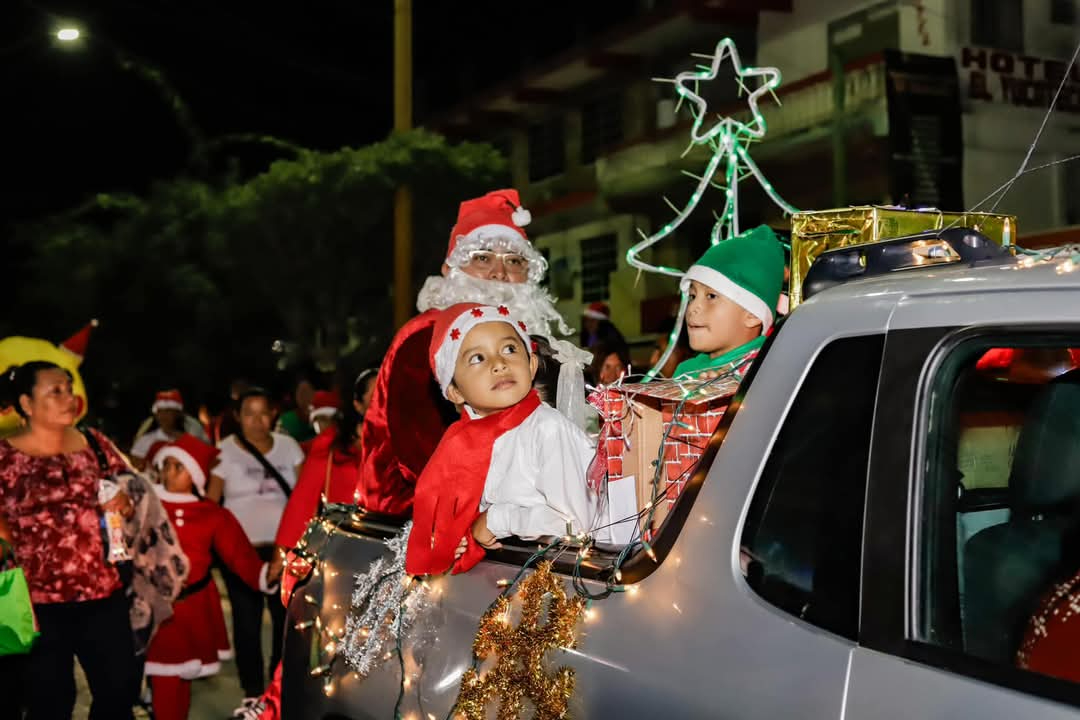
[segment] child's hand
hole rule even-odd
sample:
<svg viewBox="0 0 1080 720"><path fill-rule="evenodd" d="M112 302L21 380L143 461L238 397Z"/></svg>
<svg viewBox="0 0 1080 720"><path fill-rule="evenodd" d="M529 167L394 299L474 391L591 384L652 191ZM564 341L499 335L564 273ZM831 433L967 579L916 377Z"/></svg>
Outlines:
<svg viewBox="0 0 1080 720"><path fill-rule="evenodd" d="M456 562L464 553L466 551L468 542L466 537L463 537L460 542L455 551L454 558Z"/></svg>
<svg viewBox="0 0 1080 720"><path fill-rule="evenodd" d="M472 530L473 536L480 545L486 549L491 550L503 548L497 538L488 528L486 522L486 511L480 514L473 523Z"/></svg>

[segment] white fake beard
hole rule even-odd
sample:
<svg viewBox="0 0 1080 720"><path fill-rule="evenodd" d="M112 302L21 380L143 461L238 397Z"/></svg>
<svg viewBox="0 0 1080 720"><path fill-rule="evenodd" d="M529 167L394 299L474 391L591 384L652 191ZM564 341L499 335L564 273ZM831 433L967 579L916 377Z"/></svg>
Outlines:
<svg viewBox="0 0 1080 720"><path fill-rule="evenodd" d="M525 323L529 333L541 335L554 339L574 333L574 329L569 327L555 307L553 298L546 290L531 282L515 283L475 278L468 275L459 268L451 268L446 276L429 276L418 294L417 308L422 312L432 309L445 309L455 304L468 302L507 307L515 318Z"/></svg>

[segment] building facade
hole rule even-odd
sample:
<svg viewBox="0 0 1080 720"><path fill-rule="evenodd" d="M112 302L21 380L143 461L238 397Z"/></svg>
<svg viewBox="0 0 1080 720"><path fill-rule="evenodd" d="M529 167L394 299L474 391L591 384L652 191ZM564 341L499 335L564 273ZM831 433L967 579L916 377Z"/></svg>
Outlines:
<svg viewBox="0 0 1080 720"><path fill-rule="evenodd" d="M625 22L569 51L428 120L429 125L453 137L495 141L509 156L514 185L522 190L535 219L529 233L551 262L550 286L567 318L595 299L609 302L617 325L632 339L648 338L674 310L678 291L673 279L638 273L625 263L625 252L645 234L669 221L689 197L709 154L688 144L691 114L678 106L670 83L654 82L702 63L690 53L709 53L724 36L735 40L744 64L775 66L784 76L776 100L762 104L769 134L751 148L753 158L785 200L799 209L821 209L852 204L890 204L969 210L1015 174L1042 124L1047 107L1065 74L1064 87L1026 167L1034 168L1080 153L1080 66L1064 72L1080 38L1077 0L891 0L884 2L793 0L675 0L634 4ZM1063 240L1080 221L1080 163L1065 162L1024 175L999 199L994 195L980 207L1018 215L1022 245ZM724 198L707 194L693 216L646 257L650 262L684 268L707 246L710 226ZM788 221L759 188L744 182L739 199L743 226L764 222L783 230ZM731 69L700 90L711 112L748 115Z"/></svg>

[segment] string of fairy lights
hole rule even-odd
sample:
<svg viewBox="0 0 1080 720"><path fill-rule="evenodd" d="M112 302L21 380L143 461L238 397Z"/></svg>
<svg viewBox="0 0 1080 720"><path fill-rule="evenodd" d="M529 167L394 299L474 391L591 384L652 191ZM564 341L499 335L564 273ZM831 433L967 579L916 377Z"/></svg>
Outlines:
<svg viewBox="0 0 1080 720"><path fill-rule="evenodd" d="M642 259L643 252L672 235L694 211L710 187L723 192L724 204L711 229L710 242L715 245L739 233L739 183L749 179L755 179L773 203L788 216L798 211L783 199L750 156L748 146L765 138L767 125L758 103L767 93L779 103L775 93L781 82L780 70L772 67L744 67L734 43L730 38L724 38L716 46L712 55L694 55L709 60L708 64L678 74L673 78L654 78L659 82L672 83L678 96L677 108L685 101L690 106L693 122L684 156L697 147L709 148L711 155L701 176L689 174L697 183L687 203L681 208L664 198L675 213L675 217L651 235L638 230L643 238L626 252L627 263L638 270L679 278L685 274L680 269L649 263ZM717 116L713 126L703 130L710 117L706 101L698 92L700 84L717 80L721 66L730 61L741 93L745 92L750 114L750 122L743 122L732 116ZM646 377L651 380L669 359L676 345L688 304L687 294L683 291L672 332L665 351ZM722 182L716 179L722 163L724 167ZM757 81L756 87L747 87L750 80Z"/></svg>
<svg viewBox="0 0 1080 720"><path fill-rule="evenodd" d="M336 678L345 674L361 680L378 665L397 655L400 671L399 708L411 684L403 652L403 636L415 619L443 594L439 579L405 575L404 553L411 522L386 542L389 553L375 560L366 571L355 575L350 606L322 601L306 588L307 580L334 579L338 574L325 557L334 536L342 531L340 525L363 520L363 511L356 495L352 504L326 504L305 532L294 551L291 569L305 568L307 577L299 579L287 606L298 593L315 614L294 624L295 631L313 630L309 676L322 679L323 693L330 697L337 689ZM500 581L501 590L485 612L485 616L496 614L506 620L506 603L529 571L541 563L555 563L568 551L575 555L569 575L572 590L579 603L566 605L588 622L596 618L594 602L618 593L638 594L638 585L623 585L621 566L639 550L655 562L659 561L647 535L658 503L667 501L669 490L684 482L695 467L688 467L675 477L664 478L663 449L669 441L691 444L685 437L672 436L679 423L673 422L665 425L658 458L653 464L652 497L637 513L594 528L587 533L557 537L531 554L512 579ZM596 551L596 534L613 526L631 522L636 526L631 538L590 580L601 585L599 591L591 588L583 565ZM683 415L685 403L694 402L711 385L736 377L739 369L734 363L707 381L676 380L683 394L673 413L676 419ZM470 669L479 674L482 657L474 653ZM632 412L633 397L631 393L625 412ZM467 699L470 686L463 686ZM395 718L403 717L397 708Z"/></svg>

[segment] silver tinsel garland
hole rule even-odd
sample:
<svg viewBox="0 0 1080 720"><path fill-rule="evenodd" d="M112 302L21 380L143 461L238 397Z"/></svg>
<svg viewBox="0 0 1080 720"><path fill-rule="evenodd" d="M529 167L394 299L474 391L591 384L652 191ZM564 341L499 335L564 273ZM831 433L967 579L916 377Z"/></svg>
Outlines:
<svg viewBox="0 0 1080 720"><path fill-rule="evenodd" d="M356 574L350 612L346 620L345 633L340 653L351 670L364 677L388 656L388 648L396 645L398 640L412 624L418 614L429 605L430 589L419 580L406 575L404 567L407 542L412 523L408 522L399 534L386 541L390 553L375 560L366 572Z"/></svg>

